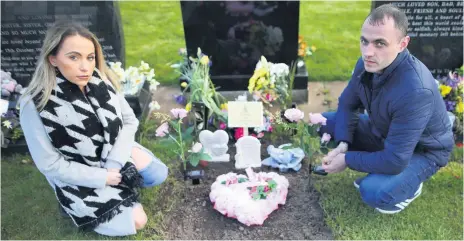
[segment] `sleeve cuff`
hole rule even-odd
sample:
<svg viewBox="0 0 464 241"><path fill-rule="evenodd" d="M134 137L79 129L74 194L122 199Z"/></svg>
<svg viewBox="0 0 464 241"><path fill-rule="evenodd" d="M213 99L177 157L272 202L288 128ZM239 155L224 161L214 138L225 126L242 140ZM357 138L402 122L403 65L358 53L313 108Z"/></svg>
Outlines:
<svg viewBox="0 0 464 241"><path fill-rule="evenodd" d="M123 167L122 164L114 160L108 159L105 164L105 168L108 169L121 169Z"/></svg>
<svg viewBox="0 0 464 241"><path fill-rule="evenodd" d="M345 153L345 162L348 168L352 169L353 170L358 170L354 167L356 166L355 161L355 153L351 151L349 151Z"/></svg>

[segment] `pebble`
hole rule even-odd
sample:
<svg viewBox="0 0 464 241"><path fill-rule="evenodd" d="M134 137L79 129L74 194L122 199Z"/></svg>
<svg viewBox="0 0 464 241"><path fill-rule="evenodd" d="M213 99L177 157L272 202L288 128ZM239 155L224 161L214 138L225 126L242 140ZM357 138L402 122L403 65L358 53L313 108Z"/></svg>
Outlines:
<svg viewBox="0 0 464 241"><path fill-rule="evenodd" d="M204 207L206 205L206 201L203 201L202 206Z"/></svg>
<svg viewBox="0 0 464 241"><path fill-rule="evenodd" d="M244 229L241 225L239 228L240 231L244 231Z"/></svg>
<svg viewBox="0 0 464 241"><path fill-rule="evenodd" d="M281 238L283 239L284 238L284 234L281 234L280 237Z"/></svg>
<svg viewBox="0 0 464 241"><path fill-rule="evenodd" d="M197 197L196 201L200 201L199 197L198 199Z"/></svg>

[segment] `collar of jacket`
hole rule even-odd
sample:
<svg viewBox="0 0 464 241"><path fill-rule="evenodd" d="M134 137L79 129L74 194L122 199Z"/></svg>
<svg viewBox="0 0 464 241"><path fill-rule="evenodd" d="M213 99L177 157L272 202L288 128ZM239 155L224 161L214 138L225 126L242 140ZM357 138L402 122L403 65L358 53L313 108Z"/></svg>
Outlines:
<svg viewBox="0 0 464 241"><path fill-rule="evenodd" d="M409 52L408 49L404 49L403 51L399 53L393 62L387 67L386 67L382 73L377 75L377 78L372 78L373 74L374 73L367 72L364 68L363 70L358 77L362 80L367 81L371 80L372 82L372 88L375 89L382 87L385 82L394 70L409 56Z"/></svg>

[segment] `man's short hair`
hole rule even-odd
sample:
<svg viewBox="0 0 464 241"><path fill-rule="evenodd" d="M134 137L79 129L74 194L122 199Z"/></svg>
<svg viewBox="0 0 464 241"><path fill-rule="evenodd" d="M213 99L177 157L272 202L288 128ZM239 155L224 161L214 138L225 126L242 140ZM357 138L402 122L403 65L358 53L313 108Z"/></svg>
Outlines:
<svg viewBox="0 0 464 241"><path fill-rule="evenodd" d="M401 31L403 37L407 35L408 25L408 21L407 17L403 11L391 4L385 4L378 7L373 10L372 11L367 18L370 25L377 25L385 23L383 22L386 16L387 17L393 18L395 25L396 28Z"/></svg>

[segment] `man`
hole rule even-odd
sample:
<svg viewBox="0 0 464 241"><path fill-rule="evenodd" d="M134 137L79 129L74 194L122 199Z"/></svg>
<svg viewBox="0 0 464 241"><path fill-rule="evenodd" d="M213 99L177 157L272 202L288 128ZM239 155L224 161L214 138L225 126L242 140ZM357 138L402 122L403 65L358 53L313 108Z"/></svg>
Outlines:
<svg viewBox="0 0 464 241"><path fill-rule="evenodd" d="M330 133L339 145L324 158L322 168L329 173L342 172L346 167L369 174L353 183L359 190L363 201L380 212L390 214L400 212L421 194L423 182L429 178L447 163L454 144L450 121L443 101L433 76L424 64L408 52L407 48L410 38L407 34L408 24L407 18L403 12L391 5L382 5L371 12L362 26L360 42L362 57L358 60L350 82L339 98L339 105L336 113L324 113L328 124L321 129L321 133ZM362 107L369 113L365 115L356 112Z"/></svg>

